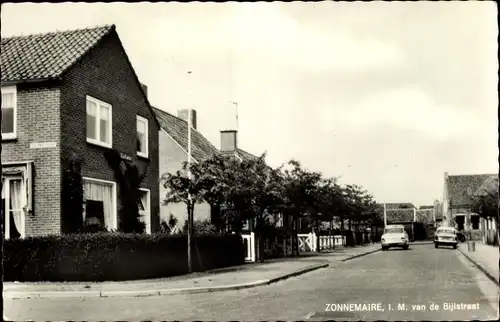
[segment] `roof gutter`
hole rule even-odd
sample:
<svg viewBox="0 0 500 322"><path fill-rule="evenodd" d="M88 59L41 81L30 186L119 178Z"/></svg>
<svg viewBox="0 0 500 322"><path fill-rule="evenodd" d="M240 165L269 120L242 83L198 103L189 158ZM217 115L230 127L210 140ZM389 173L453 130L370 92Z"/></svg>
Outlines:
<svg viewBox="0 0 500 322"><path fill-rule="evenodd" d="M63 79L62 78L58 76L56 77L49 78L29 79L23 79L17 80L3 81L1 82L1 86L11 86L21 84L30 84L41 83L51 81L60 81Z"/></svg>

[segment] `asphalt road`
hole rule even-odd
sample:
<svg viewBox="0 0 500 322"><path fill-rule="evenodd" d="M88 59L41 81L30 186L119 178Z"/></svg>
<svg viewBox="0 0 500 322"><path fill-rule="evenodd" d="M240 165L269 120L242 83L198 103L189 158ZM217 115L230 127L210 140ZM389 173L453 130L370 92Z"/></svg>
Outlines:
<svg viewBox="0 0 500 322"><path fill-rule="evenodd" d="M183 321L204 320L363 320L417 320L489 320L498 318L498 288L455 250L442 248L436 249L431 245L413 245L409 251L393 250L375 253L277 283L252 289L203 294L134 298L42 299L16 300L8 299L4 300L5 315L12 320L34 321L61 320L83 320L87 321L120 320L132 321L147 320L179 320ZM373 309L383 309L383 311L365 311L359 310L344 312L334 311L332 304L367 304ZM468 309L451 311L444 308L445 303L469 305ZM432 302L440 308L431 307Z"/></svg>

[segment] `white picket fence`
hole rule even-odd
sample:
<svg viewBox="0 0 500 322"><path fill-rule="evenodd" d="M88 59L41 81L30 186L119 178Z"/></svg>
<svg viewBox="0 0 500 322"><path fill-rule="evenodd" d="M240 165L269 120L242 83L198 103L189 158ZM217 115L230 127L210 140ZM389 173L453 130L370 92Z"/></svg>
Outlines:
<svg viewBox="0 0 500 322"><path fill-rule="evenodd" d="M338 235L326 236L321 236L318 238L317 234L312 233L307 234L298 234L299 252L316 252L316 245L319 243L320 250L336 249L334 248L338 247L344 247L346 243L346 239L345 236ZM246 251L245 256L245 261L250 262L255 262L256 256L255 234L253 232L245 234L242 234L242 236Z"/></svg>
<svg viewBox="0 0 500 322"><path fill-rule="evenodd" d="M316 251L316 246L319 242L319 246L320 250L334 249L336 247L341 247L345 246L346 242L345 236L338 235L328 236L321 236L318 238L317 234L311 233L306 234L298 234L299 247L299 251L304 252L312 252Z"/></svg>

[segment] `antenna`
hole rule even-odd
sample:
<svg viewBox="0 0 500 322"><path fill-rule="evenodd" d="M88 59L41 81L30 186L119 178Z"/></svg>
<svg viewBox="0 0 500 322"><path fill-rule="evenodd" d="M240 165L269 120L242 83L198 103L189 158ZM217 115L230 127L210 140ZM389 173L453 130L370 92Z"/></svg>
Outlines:
<svg viewBox="0 0 500 322"><path fill-rule="evenodd" d="M231 103L235 105L236 119L236 131L238 131L238 102L233 102Z"/></svg>

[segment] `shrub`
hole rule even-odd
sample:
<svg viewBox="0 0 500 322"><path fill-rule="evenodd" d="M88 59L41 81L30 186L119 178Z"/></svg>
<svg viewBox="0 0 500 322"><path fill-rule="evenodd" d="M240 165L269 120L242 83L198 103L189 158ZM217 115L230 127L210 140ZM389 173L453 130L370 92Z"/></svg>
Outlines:
<svg viewBox="0 0 500 322"><path fill-rule="evenodd" d="M205 235L210 235L219 234L219 233L216 227L208 220L197 220L193 222L193 230L194 234L198 236L200 235L204 236ZM187 234L188 226L188 224L187 219L184 223L183 230L182 229L183 234Z"/></svg>
<svg viewBox="0 0 500 322"><path fill-rule="evenodd" d="M126 280L165 277L186 274L188 270L187 263L187 243L186 236L180 235L171 236L163 234L155 234L151 235L141 234L107 233L90 233L55 236L31 237L23 239L14 239L6 240L4 244L4 280L9 281L87 281ZM193 239L193 271L200 271L211 269L244 264L244 251L242 239L239 235L214 235L210 236L198 236Z"/></svg>

